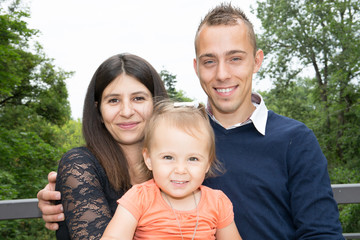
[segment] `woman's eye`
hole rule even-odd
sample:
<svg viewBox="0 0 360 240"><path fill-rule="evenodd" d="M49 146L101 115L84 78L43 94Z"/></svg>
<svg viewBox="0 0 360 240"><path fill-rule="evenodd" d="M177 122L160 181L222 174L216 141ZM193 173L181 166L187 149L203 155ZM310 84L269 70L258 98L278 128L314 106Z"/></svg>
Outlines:
<svg viewBox="0 0 360 240"><path fill-rule="evenodd" d="M198 161L198 158L194 157L191 157L190 156L189 161Z"/></svg>
<svg viewBox="0 0 360 240"><path fill-rule="evenodd" d="M171 156L164 156L163 159L168 160L172 160L174 158Z"/></svg>
<svg viewBox="0 0 360 240"><path fill-rule="evenodd" d="M109 103L115 103L119 102L119 100L114 98L115 99L109 99Z"/></svg>
<svg viewBox="0 0 360 240"><path fill-rule="evenodd" d="M134 97L134 101L143 101L146 99L143 97L138 96L140 97Z"/></svg>

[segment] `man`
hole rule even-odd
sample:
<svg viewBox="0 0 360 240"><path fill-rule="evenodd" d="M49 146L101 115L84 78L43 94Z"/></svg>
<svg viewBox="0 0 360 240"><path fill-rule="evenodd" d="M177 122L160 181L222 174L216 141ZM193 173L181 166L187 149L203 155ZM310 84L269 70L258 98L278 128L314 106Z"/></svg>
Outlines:
<svg viewBox="0 0 360 240"><path fill-rule="evenodd" d="M205 185L223 190L234 204L235 221L243 239L343 239L339 222L337 205L333 197L327 170L327 162L313 133L304 124L268 111L260 96L251 92L252 75L258 71L263 60L263 50L257 50L255 36L252 25L241 10L222 4L207 14L198 28L195 39L196 58L193 64L201 84L209 99L209 114L212 118L211 122L216 136L217 157L223 162L227 171L223 176L205 181Z"/></svg>
<svg viewBox="0 0 360 240"><path fill-rule="evenodd" d="M332 194L327 168L327 162L313 133L304 124L268 111L260 95L252 93L252 76L260 69L263 59L263 50L257 50L255 36L252 25L241 10L226 4L221 4L208 13L200 24L195 37L196 60L194 58L194 67L202 87L208 96L210 120L216 136L217 158L224 163L226 173L219 177L206 180L204 184L224 191L234 204L235 221L243 239L278 239L343 239L337 206ZM61 220L63 215L50 215L61 212L61 205L45 207L47 202L41 200L39 206L45 214L44 219L48 222L59 216ZM53 199L54 192L43 189L38 195L39 200ZM50 175L49 181L54 183L54 175ZM53 183L46 187L53 188ZM46 227L51 227L49 222Z"/></svg>

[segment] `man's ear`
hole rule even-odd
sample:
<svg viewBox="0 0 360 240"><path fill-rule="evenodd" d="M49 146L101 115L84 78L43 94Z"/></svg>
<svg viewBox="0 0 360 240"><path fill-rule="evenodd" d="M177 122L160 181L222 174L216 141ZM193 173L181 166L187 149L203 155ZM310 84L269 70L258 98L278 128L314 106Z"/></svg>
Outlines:
<svg viewBox="0 0 360 240"><path fill-rule="evenodd" d="M264 54L262 50L260 49L256 52L255 59L255 64L254 68L253 73L257 73L259 70L262 64L264 58Z"/></svg>
<svg viewBox="0 0 360 240"><path fill-rule="evenodd" d="M144 161L147 167L151 172L152 170L152 168L150 156L147 148L144 148L142 152Z"/></svg>
<svg viewBox="0 0 360 240"><path fill-rule="evenodd" d="M198 77L198 74L197 61L195 57L193 60L193 66L196 74Z"/></svg>

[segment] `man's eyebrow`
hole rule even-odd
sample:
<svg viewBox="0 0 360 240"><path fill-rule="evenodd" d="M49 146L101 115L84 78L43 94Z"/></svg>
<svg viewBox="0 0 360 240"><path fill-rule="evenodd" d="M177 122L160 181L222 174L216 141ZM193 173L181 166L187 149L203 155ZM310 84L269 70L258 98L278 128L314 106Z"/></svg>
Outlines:
<svg viewBox="0 0 360 240"><path fill-rule="evenodd" d="M199 59L206 57L208 57L212 58L216 56L215 54L210 53L206 53L201 55L200 54Z"/></svg>
<svg viewBox="0 0 360 240"><path fill-rule="evenodd" d="M226 51L226 55L241 54L247 54L247 52L242 50L232 50L227 52Z"/></svg>
<svg viewBox="0 0 360 240"><path fill-rule="evenodd" d="M225 53L226 56L237 54L247 54L247 52L242 50L231 50ZM199 56L199 59L206 57L212 58L217 56L216 55L212 53L206 53Z"/></svg>

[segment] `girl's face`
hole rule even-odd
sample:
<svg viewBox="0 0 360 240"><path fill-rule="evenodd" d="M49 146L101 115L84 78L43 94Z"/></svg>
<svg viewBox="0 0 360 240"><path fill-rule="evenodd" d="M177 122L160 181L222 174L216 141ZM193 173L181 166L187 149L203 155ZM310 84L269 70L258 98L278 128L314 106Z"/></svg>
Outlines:
<svg viewBox="0 0 360 240"><path fill-rule="evenodd" d="M153 110L153 104L152 95L145 85L144 85L135 78L122 73L104 89L102 96L100 109L103 121L107 129L116 141L121 145L129 145L138 143L142 141L144 136L144 129L147 121L151 115Z"/></svg>
<svg viewBox="0 0 360 240"><path fill-rule="evenodd" d="M210 137L206 132L205 128L198 129L194 129L195 137L174 126L166 123L166 120L161 120L157 125L152 138L149 148L143 151L144 159L147 166L152 171L155 182L163 192L167 194L172 201L181 200L186 199L193 203L193 198L192 193L197 190L202 183L209 168L209 155L210 147L206 139Z"/></svg>

